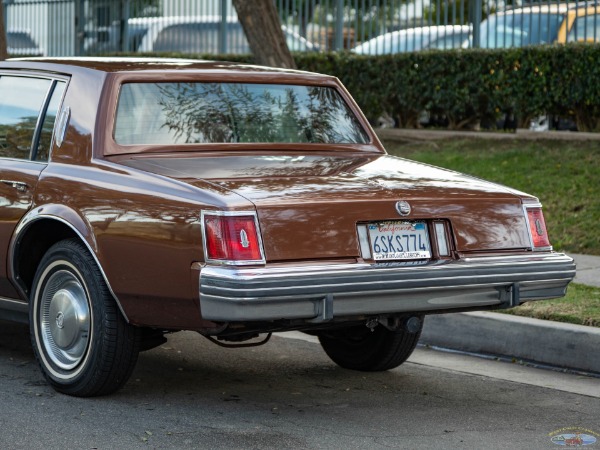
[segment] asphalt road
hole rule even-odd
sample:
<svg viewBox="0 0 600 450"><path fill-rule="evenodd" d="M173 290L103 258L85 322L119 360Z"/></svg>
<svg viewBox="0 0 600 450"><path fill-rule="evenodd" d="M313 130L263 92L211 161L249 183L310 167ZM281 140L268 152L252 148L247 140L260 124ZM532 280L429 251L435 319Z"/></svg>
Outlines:
<svg viewBox="0 0 600 450"><path fill-rule="evenodd" d="M549 449L559 447L550 441L550 433L566 427L580 427L600 433L600 379L536 369L515 364L420 349L401 367L386 373L365 374L343 370L331 363L317 344L294 338L275 337L266 346L249 349L222 349L193 333L176 333L161 347L142 354L132 378L123 390L107 398L79 399L57 394L44 383L30 348L27 326L0 322L0 449L17 449L241 448L248 449L276 448L377 449L382 448L435 449ZM600 448L600 434L597 443L587 448Z"/></svg>

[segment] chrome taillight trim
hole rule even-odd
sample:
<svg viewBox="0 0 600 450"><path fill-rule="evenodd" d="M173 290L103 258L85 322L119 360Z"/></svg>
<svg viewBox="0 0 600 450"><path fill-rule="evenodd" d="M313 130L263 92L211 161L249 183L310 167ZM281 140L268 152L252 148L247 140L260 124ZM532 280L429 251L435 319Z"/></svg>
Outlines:
<svg viewBox="0 0 600 450"><path fill-rule="evenodd" d="M542 247L535 247L533 237L531 233L531 228L529 218L528 209L539 209L543 211L542 203L537 202L535 203L527 203L523 204L523 211L526 223L526 226L531 250L537 252L542 252L553 251L553 245ZM544 216L544 225L546 233L548 233L547 225ZM548 240L550 243L549 235Z"/></svg>
<svg viewBox="0 0 600 450"><path fill-rule="evenodd" d="M248 211L244 210L236 211L201 210L200 217L203 244L204 262L208 264L230 266L266 265L263 241L257 214L256 211ZM205 223L205 216L226 216L230 217L239 216L253 216L260 251L261 259L257 260L224 260L209 258L207 250L207 241Z"/></svg>
<svg viewBox="0 0 600 450"><path fill-rule="evenodd" d="M367 225L365 224L358 224L357 227L357 232L359 240L360 249L362 258L369 260L372 258L368 234Z"/></svg>
<svg viewBox="0 0 600 450"><path fill-rule="evenodd" d="M434 221L433 224L437 247L438 255L442 257L448 257L451 255L450 248L449 240L446 231L446 226L445 222L439 221Z"/></svg>

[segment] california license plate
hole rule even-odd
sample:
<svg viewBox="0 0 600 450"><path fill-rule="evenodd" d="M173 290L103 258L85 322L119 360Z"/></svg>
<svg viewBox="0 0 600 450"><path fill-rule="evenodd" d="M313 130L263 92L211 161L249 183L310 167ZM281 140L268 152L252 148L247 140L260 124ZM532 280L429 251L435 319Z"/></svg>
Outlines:
<svg viewBox="0 0 600 450"><path fill-rule="evenodd" d="M426 222L391 221L385 222L373 223L368 225L369 238L373 257L374 260L404 260L427 259L431 258L431 249Z"/></svg>

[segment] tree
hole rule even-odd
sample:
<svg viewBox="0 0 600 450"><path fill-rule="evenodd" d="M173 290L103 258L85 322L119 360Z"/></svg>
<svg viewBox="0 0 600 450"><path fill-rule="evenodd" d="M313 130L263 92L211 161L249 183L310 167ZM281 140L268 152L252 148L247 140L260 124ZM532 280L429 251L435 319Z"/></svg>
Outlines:
<svg viewBox="0 0 600 450"><path fill-rule="evenodd" d="M268 66L296 69L296 65L287 45L276 8L272 0L232 0L234 6L237 12L239 20L244 30L256 63Z"/></svg>
<svg viewBox="0 0 600 450"><path fill-rule="evenodd" d="M7 47L7 43L5 30L4 23L4 9L3 2L4 1L0 0L0 61L4 60L8 58Z"/></svg>

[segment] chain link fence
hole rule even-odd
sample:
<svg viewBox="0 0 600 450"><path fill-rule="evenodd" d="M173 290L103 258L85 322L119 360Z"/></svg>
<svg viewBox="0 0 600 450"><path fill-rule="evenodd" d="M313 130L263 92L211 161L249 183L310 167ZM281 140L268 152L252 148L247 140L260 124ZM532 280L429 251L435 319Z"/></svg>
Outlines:
<svg viewBox="0 0 600 450"><path fill-rule="evenodd" d="M293 51L339 51L344 50L373 55L432 49L467 48L471 47L500 48L573 42L600 42L599 4L595 1L563 2L549 1L525 2L515 0L274 0L280 15L282 26L289 48ZM4 0L5 16L9 54L56 56L91 55L113 52L160 52L171 51L206 54L249 53L249 46L230 0Z"/></svg>

